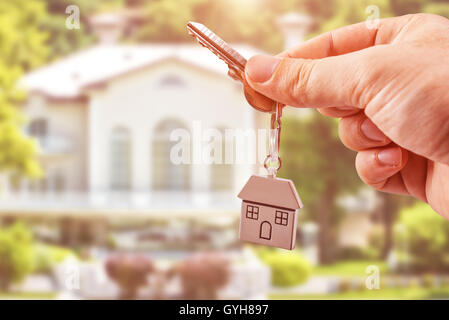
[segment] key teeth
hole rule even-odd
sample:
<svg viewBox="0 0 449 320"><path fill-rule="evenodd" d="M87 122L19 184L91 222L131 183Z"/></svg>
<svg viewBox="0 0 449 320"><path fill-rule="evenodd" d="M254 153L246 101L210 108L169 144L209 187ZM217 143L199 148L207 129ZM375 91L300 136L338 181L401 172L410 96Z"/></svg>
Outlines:
<svg viewBox="0 0 449 320"><path fill-rule="evenodd" d="M239 75L234 69L234 67L230 64L229 64L227 60L222 57L221 55L216 53L215 50L217 50L204 42L204 40L199 37L196 33L192 32L190 28L188 28L188 34L194 38L200 45L206 48L211 51L214 55L224 62L225 62L228 67L228 76L237 81L242 81L241 77Z"/></svg>

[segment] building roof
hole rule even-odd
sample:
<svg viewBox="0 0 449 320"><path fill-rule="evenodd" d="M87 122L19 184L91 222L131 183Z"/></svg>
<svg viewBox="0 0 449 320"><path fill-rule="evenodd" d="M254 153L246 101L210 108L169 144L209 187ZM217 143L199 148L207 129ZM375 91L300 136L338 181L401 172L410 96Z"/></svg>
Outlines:
<svg viewBox="0 0 449 320"><path fill-rule="evenodd" d="M170 58L213 71L226 76L228 67L208 50L196 44L154 44L138 45L104 44L94 46L64 58L25 75L21 82L25 89L31 92L37 92L54 98L71 99L80 97L84 88L104 82L121 75ZM261 52L247 46L235 45L235 47L245 58Z"/></svg>
<svg viewBox="0 0 449 320"><path fill-rule="evenodd" d="M252 175L239 194L238 197L244 200L263 204L278 207L294 210L300 208L303 206L295 187L292 181L290 180L278 178L269 178L271 177Z"/></svg>

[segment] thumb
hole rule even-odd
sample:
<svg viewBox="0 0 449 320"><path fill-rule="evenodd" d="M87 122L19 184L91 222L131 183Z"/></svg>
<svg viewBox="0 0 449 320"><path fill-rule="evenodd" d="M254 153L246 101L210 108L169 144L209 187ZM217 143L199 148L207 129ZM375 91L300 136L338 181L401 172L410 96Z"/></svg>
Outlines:
<svg viewBox="0 0 449 320"><path fill-rule="evenodd" d="M318 59L301 59L283 58L264 55L256 55L249 59L246 65L245 74L248 84L256 91L276 101L296 107L312 107L319 108L335 106L352 106L356 107L360 105L358 100L362 97L362 91L368 81L363 81L363 73L358 69L359 52L349 54Z"/></svg>

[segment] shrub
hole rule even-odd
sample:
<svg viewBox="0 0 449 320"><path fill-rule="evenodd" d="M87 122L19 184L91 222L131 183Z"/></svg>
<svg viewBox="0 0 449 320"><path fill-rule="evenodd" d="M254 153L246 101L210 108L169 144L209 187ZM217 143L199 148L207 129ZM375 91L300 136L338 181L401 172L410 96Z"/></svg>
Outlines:
<svg viewBox="0 0 449 320"><path fill-rule="evenodd" d="M32 240L32 235L28 228L26 228L24 224L17 223L6 229L0 230L0 290L8 290L11 283L20 282L26 275L32 271L33 265Z"/></svg>
<svg viewBox="0 0 449 320"><path fill-rule="evenodd" d="M68 256L76 256L71 250L64 248L42 244L35 244L33 252L33 272L38 273L49 273L54 265L65 260Z"/></svg>
<svg viewBox="0 0 449 320"><path fill-rule="evenodd" d="M401 259L400 263L406 263L411 270L418 271L447 272L449 269L449 222L434 212L431 207L423 203L419 203L412 207L403 210L400 215L399 224L395 229L395 238L396 248L398 255Z"/></svg>
<svg viewBox="0 0 449 320"><path fill-rule="evenodd" d="M377 251L373 248L366 248L354 246L342 246L337 249L335 254L335 258L338 260L371 260L376 258L377 256Z"/></svg>
<svg viewBox="0 0 449 320"><path fill-rule="evenodd" d="M216 299L217 297L218 291L228 283L230 276L230 260L225 256L219 253L205 252L191 256L175 267L174 271L180 278L183 299Z"/></svg>
<svg viewBox="0 0 449 320"><path fill-rule="evenodd" d="M107 259L106 264L106 271L110 278L115 281L120 288L120 299L136 299L138 296L138 292L139 288L147 284L147 279L150 273L154 271L155 267L153 261L143 255L134 255L118 254Z"/></svg>
<svg viewBox="0 0 449 320"><path fill-rule="evenodd" d="M263 262L271 268L272 285L281 287L285 287L299 285L307 281L311 273L312 268L308 261L297 251L288 252L275 249L259 248L256 252Z"/></svg>

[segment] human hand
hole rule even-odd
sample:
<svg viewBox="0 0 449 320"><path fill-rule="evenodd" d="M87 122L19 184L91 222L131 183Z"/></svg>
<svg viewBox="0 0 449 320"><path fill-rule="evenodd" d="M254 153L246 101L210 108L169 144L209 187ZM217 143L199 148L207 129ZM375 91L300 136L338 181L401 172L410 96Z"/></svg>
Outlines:
<svg viewBox="0 0 449 320"><path fill-rule="evenodd" d="M324 115L342 118L339 124L340 139L349 148L358 152L355 163L358 174L364 182L381 191L411 195L429 203L435 211L449 220L449 20L439 16L426 14L417 14L380 20L377 29L368 29L364 23L349 26L326 33L288 50L275 57L259 55L251 58L246 65L245 76L249 86L272 99L291 106L316 108Z"/></svg>

